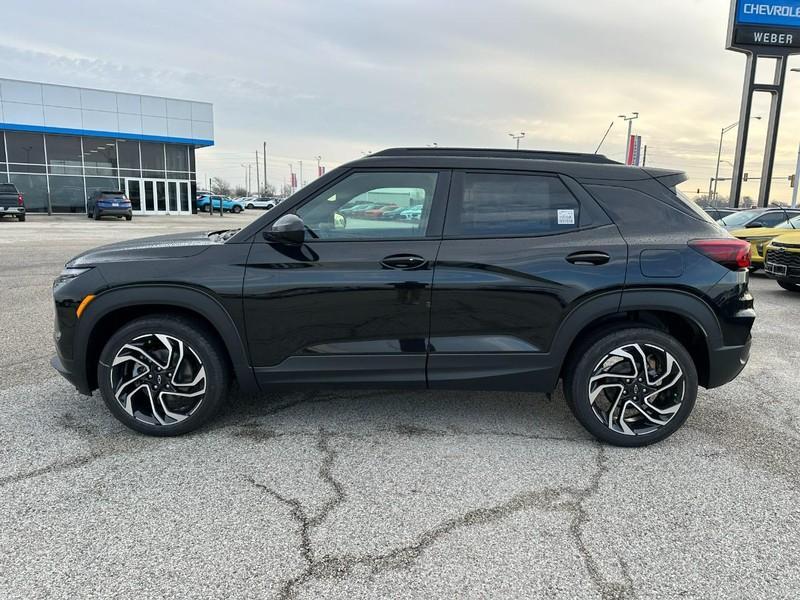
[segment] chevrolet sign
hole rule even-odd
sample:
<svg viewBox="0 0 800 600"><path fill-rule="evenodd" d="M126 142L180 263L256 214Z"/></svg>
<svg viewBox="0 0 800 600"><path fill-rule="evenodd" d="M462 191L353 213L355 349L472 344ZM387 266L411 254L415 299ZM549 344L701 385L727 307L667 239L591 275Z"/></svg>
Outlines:
<svg viewBox="0 0 800 600"><path fill-rule="evenodd" d="M732 5L728 41L728 49L740 50L769 55L784 55L800 53L800 0L733 0Z"/></svg>

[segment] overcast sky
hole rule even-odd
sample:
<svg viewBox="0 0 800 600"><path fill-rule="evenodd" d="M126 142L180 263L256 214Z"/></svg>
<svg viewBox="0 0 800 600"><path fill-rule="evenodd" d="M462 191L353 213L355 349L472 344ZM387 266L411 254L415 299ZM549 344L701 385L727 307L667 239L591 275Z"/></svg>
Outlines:
<svg viewBox="0 0 800 600"><path fill-rule="evenodd" d="M292 162L303 160L306 179L313 178L318 154L329 168L383 147L430 144L468 146L511 147L510 131L526 131L525 148L593 152L612 119L616 123L601 151L615 159L623 159L625 125L615 116L638 110L642 115L635 128L648 146L648 164L686 169L692 178L685 190L707 189L715 164L720 128L737 121L745 57L724 50L729 4L728 0L495 0L491 2L418 0L273 1L143 0L128 2L3 1L0 76L206 101L214 103L216 147L198 150L198 176L221 176L235 183L243 182L242 162L253 161L264 140L268 145L268 174L273 182L282 183ZM775 175L793 173L800 136L800 73L790 75ZM747 170L756 176L766 128L766 121L754 122ZM790 198L789 182L778 182L775 189L776 199ZM732 161L734 134L728 134L724 158ZM766 99L757 101L755 114L767 115ZM754 183L744 193L756 194ZM724 175L732 168L723 162Z"/></svg>

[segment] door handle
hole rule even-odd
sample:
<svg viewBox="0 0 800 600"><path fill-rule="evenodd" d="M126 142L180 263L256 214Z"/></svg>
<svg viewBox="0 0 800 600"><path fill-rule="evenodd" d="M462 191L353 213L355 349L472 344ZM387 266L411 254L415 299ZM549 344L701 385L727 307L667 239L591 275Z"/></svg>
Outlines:
<svg viewBox="0 0 800 600"><path fill-rule="evenodd" d="M576 252L567 256L566 260L572 264L587 266L585 265L597 266L605 264L610 261L610 256L604 252L592 251L583 251L581 252Z"/></svg>
<svg viewBox="0 0 800 600"><path fill-rule="evenodd" d="M420 256L414 255L392 255L385 258L379 262L384 267L389 269L404 270L412 270L422 268L428 264L428 260Z"/></svg>

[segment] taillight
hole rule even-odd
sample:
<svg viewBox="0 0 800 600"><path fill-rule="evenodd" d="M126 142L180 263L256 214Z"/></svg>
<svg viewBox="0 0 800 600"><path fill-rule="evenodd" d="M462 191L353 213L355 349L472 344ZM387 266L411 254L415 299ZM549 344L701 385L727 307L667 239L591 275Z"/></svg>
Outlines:
<svg viewBox="0 0 800 600"><path fill-rule="evenodd" d="M22 207L24 204L24 199L22 194L18 194L18 206Z"/></svg>
<svg viewBox="0 0 800 600"><path fill-rule="evenodd" d="M746 269L751 266L751 243L744 240L736 239L708 239L706 240L693 240L688 243L691 248L718 263L732 270Z"/></svg>

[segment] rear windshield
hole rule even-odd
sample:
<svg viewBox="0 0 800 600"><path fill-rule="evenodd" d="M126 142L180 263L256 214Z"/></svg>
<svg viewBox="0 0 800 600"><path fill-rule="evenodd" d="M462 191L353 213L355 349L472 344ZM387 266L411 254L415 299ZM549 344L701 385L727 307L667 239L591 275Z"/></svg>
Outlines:
<svg viewBox="0 0 800 600"><path fill-rule="evenodd" d="M14 184L4 183L0 183L0 192L9 193L17 193L17 190Z"/></svg>

